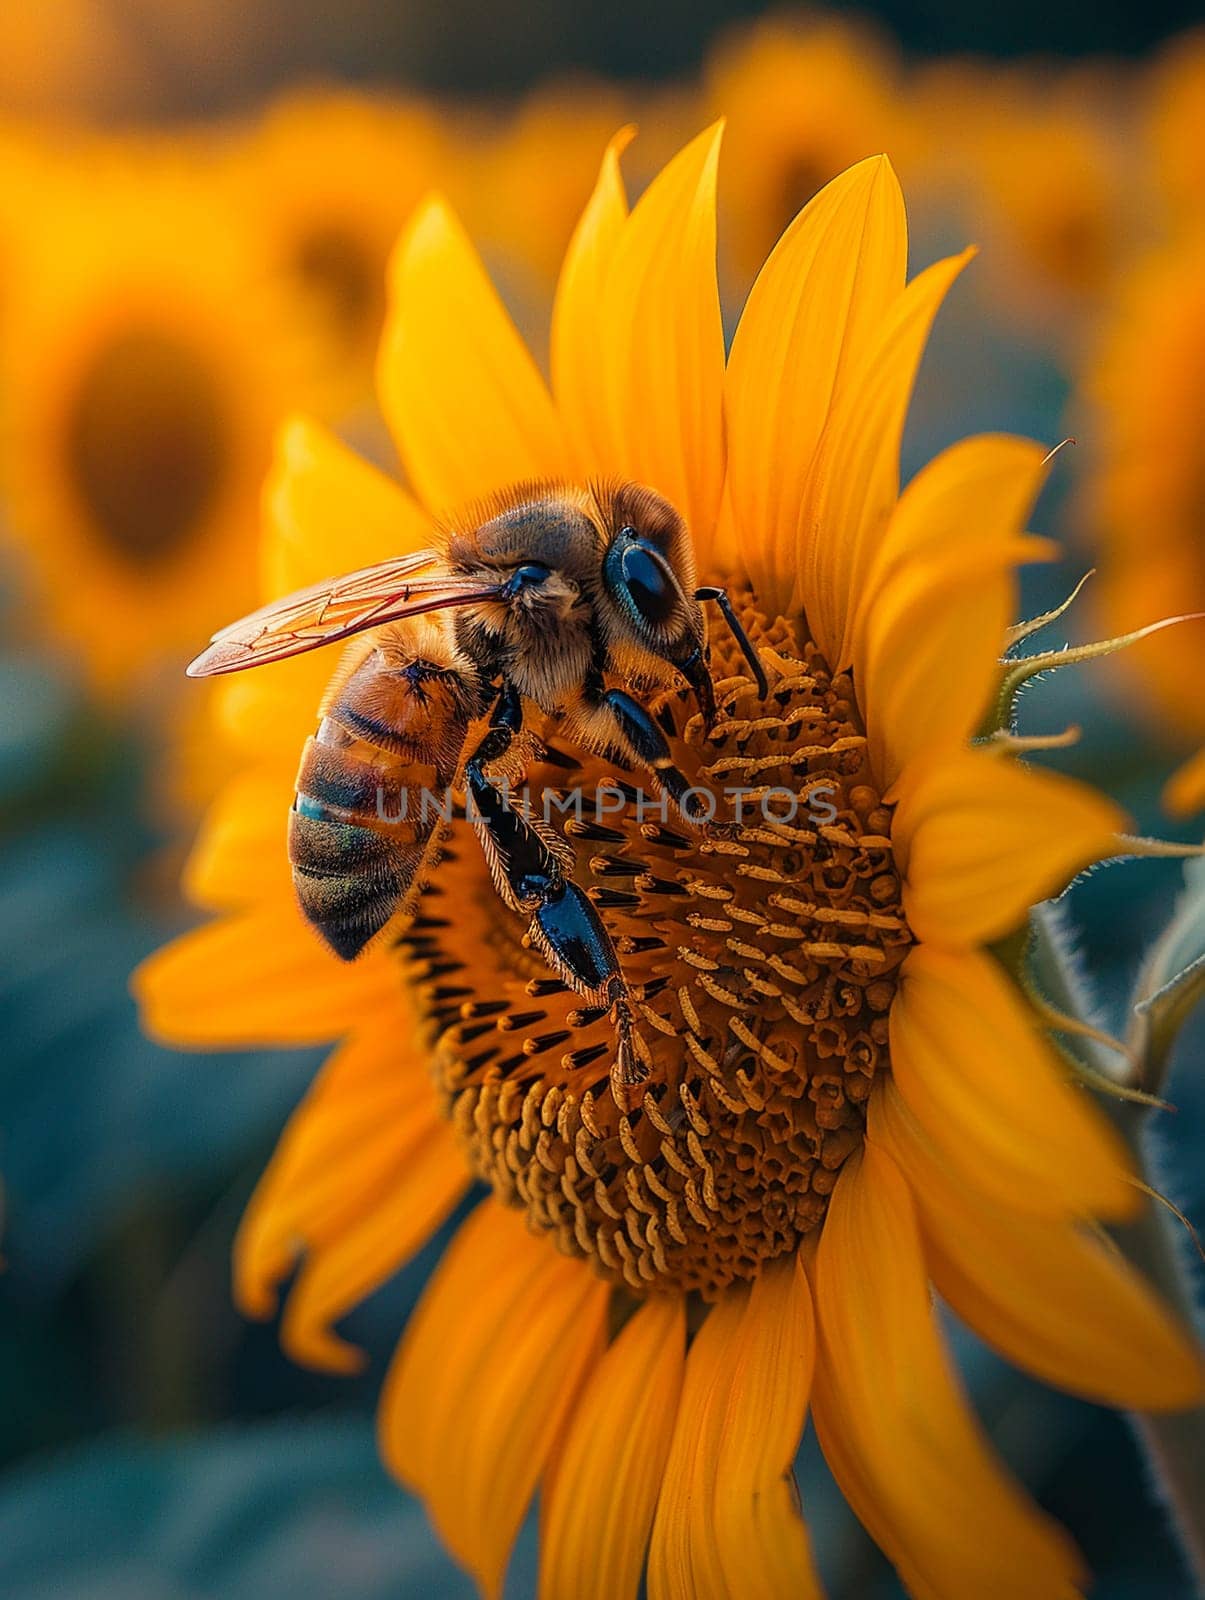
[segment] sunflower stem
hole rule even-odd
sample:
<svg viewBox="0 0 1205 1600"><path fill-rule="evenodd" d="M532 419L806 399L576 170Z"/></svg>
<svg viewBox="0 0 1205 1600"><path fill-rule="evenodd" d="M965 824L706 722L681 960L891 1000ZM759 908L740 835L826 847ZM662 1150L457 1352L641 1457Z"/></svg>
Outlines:
<svg viewBox="0 0 1205 1600"><path fill-rule="evenodd" d="M1177 1413L1128 1413L1130 1423L1148 1466L1152 1481L1199 1591L1205 1594L1205 1406ZM1198 1327L1192 1268L1186 1240L1171 1230L1177 1226L1163 1208L1148 1200L1137 1220L1117 1230L1116 1244L1188 1326ZM1060 1010L1093 1026L1097 1025L1091 993L1060 908L1048 903L1033 911L1033 962L1044 992ZM1150 1184L1148 1149L1151 1108L1129 1101L1109 1100L1101 1104L1127 1142L1140 1177ZM1078 1034L1070 1043L1092 1071L1113 1079L1117 1067L1108 1050L1088 1034Z"/></svg>

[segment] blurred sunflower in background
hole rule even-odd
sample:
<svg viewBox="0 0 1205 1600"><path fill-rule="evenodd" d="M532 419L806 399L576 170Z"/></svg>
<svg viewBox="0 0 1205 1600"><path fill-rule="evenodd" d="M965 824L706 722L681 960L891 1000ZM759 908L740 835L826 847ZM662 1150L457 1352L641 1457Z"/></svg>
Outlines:
<svg viewBox="0 0 1205 1600"><path fill-rule="evenodd" d="M634 115L633 97L612 84L591 80L554 81L527 95L513 111L481 114L473 123L471 189L464 202L487 260L507 288L521 326L533 344L546 338L546 302L580 211L582 195L588 192L597 166L597 156L614 129Z"/></svg>
<svg viewBox="0 0 1205 1600"><path fill-rule="evenodd" d="M389 254L404 221L422 195L436 185L457 192L458 178L452 121L421 101L317 89L293 93L271 105L255 128L231 141L228 152L231 181L238 186L253 245L262 253L263 274L298 299L297 322L313 328L329 391L326 412L337 414L371 397L372 369L383 323L385 270Z"/></svg>
<svg viewBox="0 0 1205 1600"><path fill-rule="evenodd" d="M1057 1060L996 946L1082 867L1119 851L1124 818L1088 788L1020 763L1006 738L971 746L997 691L1018 563L1047 552L1022 531L1047 465L1041 447L1006 435L955 444L899 491L900 436L930 324L966 257L944 259L908 282L901 190L885 159L865 161L828 185L788 228L756 279L726 363L715 272L716 129L672 159L629 213L614 142L561 268L553 325L550 394L454 216L438 199L421 207L396 250L379 372L381 400L415 499L308 421L284 430L271 482L264 568L268 596L432 542L432 520L515 483L615 475L649 483L687 516L700 577L739 580L739 609L771 684L766 700L727 641L712 642L723 717L709 735L677 691L655 708L684 770L699 781L834 795L832 824L746 823L721 840L613 814L564 831L640 1001L653 1059L647 1093L630 1115L608 1095L612 1026L557 980L496 896L468 825L460 822L416 916L346 966L302 922L283 841L296 765L334 663L314 654L230 682L223 712L244 768L214 806L188 869L190 895L218 919L151 959L136 979L149 1029L188 1046L342 1041L294 1118L247 1212L236 1247L236 1294L247 1312L266 1317L291 1276L281 1338L298 1359L343 1372L358 1361L334 1324L407 1259L479 1178L492 1188L458 1232L408 1327L387 1380L379 1418L384 1455L486 1595L498 1594L517 1526L540 1487L544 1596L636 1595L646 1563L651 1598L820 1592L790 1473L810 1404L827 1460L848 1501L917 1595L1069 1595L1085 1578L1075 1548L1018 1490L969 1412L934 1319L929 1280L989 1343L1044 1380L1111 1405L1175 1409L1201 1395L1193 1346L1094 1225L1135 1211L1127 1153ZM574 782L587 793L612 767L580 752Z"/></svg>
<svg viewBox="0 0 1205 1600"><path fill-rule="evenodd" d="M1205 227L1205 28L1173 39L1147 73L1143 94L1154 179L1165 199L1173 232Z"/></svg>
<svg viewBox="0 0 1205 1600"><path fill-rule="evenodd" d="M747 284L788 222L827 182L858 159L890 149L897 164L907 165L910 144L898 63L871 24L817 18L796 20L783 16L734 30L717 41L705 67L703 97L709 113L730 119L726 145L726 248L731 251L733 272L742 286Z"/></svg>
<svg viewBox="0 0 1205 1600"><path fill-rule="evenodd" d="M1163 616L1205 611L1205 456L1202 452L1200 419L1205 403L1205 233L1156 251L1136 265L1123 284L1084 376L1082 401L1092 469L1081 498L1080 522L1099 552L1098 598L1107 628L1118 634L1142 627ZM1205 746L1205 700L1200 687L1205 665L1205 624L1194 623L1144 640L1127 660L1132 672L1119 682L1142 685L1173 741ZM1200 805L1191 771L1171 793L1175 809L1186 812Z"/></svg>
<svg viewBox="0 0 1205 1600"><path fill-rule="evenodd" d="M273 430L287 402L312 391L313 356L308 334L288 318L257 266L246 223L218 180L191 155L109 138L93 144L80 140L20 164L19 195L8 194L9 214L20 213L4 277L5 335L0 353L0 479L6 499L5 531L39 612L61 646L80 663L93 690L114 706L163 691L162 668L176 666L195 641L254 592L258 507Z"/></svg>
<svg viewBox="0 0 1205 1600"><path fill-rule="evenodd" d="M1052 339L1056 349L1073 342L1107 290L1127 250L1134 249L1141 226L1133 195L1129 95L1123 84L1100 69L1072 73L998 72L980 77L978 92L949 100L950 121L929 123L932 142L956 148L968 218L985 245L993 301Z"/></svg>

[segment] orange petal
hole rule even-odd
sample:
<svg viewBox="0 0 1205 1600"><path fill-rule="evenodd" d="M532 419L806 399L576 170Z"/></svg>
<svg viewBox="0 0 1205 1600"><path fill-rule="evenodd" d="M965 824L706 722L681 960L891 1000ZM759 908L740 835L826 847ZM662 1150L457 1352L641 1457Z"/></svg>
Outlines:
<svg viewBox="0 0 1205 1600"><path fill-rule="evenodd" d="M619 161L636 130L629 125L618 132L608 144L593 192L568 247L559 278L552 319L551 364L554 393L580 474L586 476L604 470L609 434L605 393L600 379L598 321L608 275L629 211Z"/></svg>
<svg viewBox="0 0 1205 1600"><path fill-rule="evenodd" d="M1068 1083L1028 1008L996 962L978 951L949 952L920 945L906 959L890 1017L890 1048L893 1076L906 1103L944 1158L972 1188L1029 1214L1126 1216L1138 1209L1138 1194L1128 1179L1132 1168L1124 1146L1085 1092Z"/></svg>
<svg viewBox="0 0 1205 1600"><path fill-rule="evenodd" d="M728 1591L712 1517L719 1436L723 1421L722 1385L738 1350L738 1338L748 1300L748 1290L741 1286L730 1288L710 1310L689 1351L675 1425L653 1527L648 1562L647 1583L649 1600L692 1600L697 1594L728 1600Z"/></svg>
<svg viewBox="0 0 1205 1600"><path fill-rule="evenodd" d="M900 442L916 376L931 325L945 295L973 252L969 251L933 264L907 286L888 311L873 348L843 391L814 462L800 516L795 604L805 609L813 638L837 671L850 665L857 605L898 497Z"/></svg>
<svg viewBox="0 0 1205 1600"><path fill-rule="evenodd" d="M565 478L569 466L561 427L547 388L458 220L441 200L433 198L419 208L399 242L390 266L390 306L378 360L378 384L382 405L411 484L432 515L444 515L523 479Z"/></svg>
<svg viewBox="0 0 1205 1600"><path fill-rule="evenodd" d="M264 495L265 523L262 557L262 580L266 598L273 598L432 544L431 526L413 499L376 468L353 452L320 423L297 415L280 426ZM328 655L328 671L332 671L337 656Z"/></svg>
<svg viewBox="0 0 1205 1600"><path fill-rule="evenodd" d="M897 1168L881 1147L870 1144L841 1170L815 1253L814 1285L820 1340L814 1399L815 1424L827 1460L851 1505L898 1570L906 1588L919 1600L962 1600L977 1594L1001 1600L1059 1600L1077 1594L1082 1567L1067 1537L1031 1504L995 1458L960 1390L934 1323L911 1192Z"/></svg>
<svg viewBox="0 0 1205 1600"><path fill-rule="evenodd" d="M937 743L966 741L973 734L999 678L998 659L1016 601L1015 564L1039 552L1019 537L1045 474L1045 451L1027 440L1000 435L968 439L942 453L908 484L890 521L862 597L853 646L855 678L867 728L874 769L884 789L893 784L904 764Z"/></svg>
<svg viewBox="0 0 1205 1600"><path fill-rule="evenodd" d="M471 1180L455 1132L434 1108L405 1150L395 1144L388 1186L335 1239L308 1253L289 1295L281 1325L281 1344L288 1355L297 1362L332 1372L350 1373L362 1370L363 1353L331 1331L332 1325L400 1269L439 1227L467 1191ZM376 1160L385 1165L384 1139L377 1140Z"/></svg>
<svg viewBox="0 0 1205 1600"><path fill-rule="evenodd" d="M294 1360L335 1371L354 1371L360 1364L359 1353L332 1334L330 1325L401 1266L439 1224L468 1187L469 1174L452 1129L443 1116L424 1064L421 1042L395 1017L357 1032L329 1058L289 1124L243 1218L234 1247L235 1298L245 1314L262 1318L275 1312L277 1287L304 1254L305 1264L290 1293L281 1340Z"/></svg>
<svg viewBox="0 0 1205 1600"><path fill-rule="evenodd" d="M676 1415L685 1355L685 1302L681 1296L653 1295L641 1304L593 1371L574 1410L552 1479L544 1489L539 1600L634 1600L639 1590L647 1542Z"/></svg>
<svg viewBox="0 0 1205 1600"><path fill-rule="evenodd" d="M396 1016L400 1002L399 975L388 955L371 953L355 963L345 963L326 950L293 905L287 902L216 920L157 951L137 969L131 984L141 1007L144 1029L167 1044L188 1048L256 1048L323 1043L339 1037L373 1014Z"/></svg>
<svg viewBox="0 0 1205 1600"><path fill-rule="evenodd" d="M813 1566L806 1529L799 1515L792 1474L809 1400L815 1355L815 1336L811 1294L801 1265L795 1257L768 1264L754 1282L736 1344L716 1462L714 1496L715 1534L722 1566L732 1595L820 1595L820 1584Z"/></svg>
<svg viewBox="0 0 1205 1600"><path fill-rule="evenodd" d="M994 751L956 749L915 765L902 785L891 833L904 874L904 905L910 925L918 938L958 949L989 942L1017 928L1033 905L1058 892L1084 867L1115 853L1127 820L1120 809L1084 785L1055 773L1027 767Z"/></svg>
<svg viewBox="0 0 1205 1600"><path fill-rule="evenodd" d="M903 565L945 557L952 561L964 553L1021 533L1051 464L1051 453L1034 441L1010 434L981 434L965 438L943 450L917 473L903 492L870 567L862 600L862 611L869 612L883 586Z"/></svg>
<svg viewBox="0 0 1205 1600"><path fill-rule="evenodd" d="M1169 780L1163 793L1163 803L1168 813L1176 818L1188 818L1205 808L1205 750L1202 750L1178 769Z"/></svg>
<svg viewBox="0 0 1205 1600"><path fill-rule="evenodd" d="M1119 1253L1070 1220L1035 1218L989 1198L960 1180L927 1139L894 1083L886 1079L871 1100L867 1136L886 1150L908 1179L919 1210L927 1258L937 1289L963 1320L1010 1360L1049 1383L1096 1402L1145 1410L1178 1409L1202 1399L1202 1365L1193 1341Z"/></svg>
<svg viewBox="0 0 1205 1600"><path fill-rule="evenodd" d="M822 189L785 231L751 290L732 345L724 386L728 439L727 488L737 540L759 598L770 615L787 610L792 596L800 509L813 457L835 400L876 339L885 313L904 287L907 245L906 219L899 184L886 156L860 162Z"/></svg>
<svg viewBox="0 0 1205 1600"><path fill-rule="evenodd" d="M689 521L701 565L705 565L713 536L723 476L722 398L724 350L716 274L715 188L721 126L717 124L697 137L669 163L648 187L615 241L594 332L594 373L606 399L605 437L596 441L600 469L649 484L670 500Z"/></svg>
<svg viewBox="0 0 1205 1600"><path fill-rule="evenodd" d="M254 767L231 779L213 802L205 816L184 871L182 887L191 903L210 911L234 910L266 899L287 900L292 894L286 844L287 819L293 796L293 778L290 768L279 766Z"/></svg>
<svg viewBox="0 0 1205 1600"><path fill-rule="evenodd" d="M718 1600L744 1600L744 1596L818 1596L821 1591L794 1491L792 1466L805 1421L814 1355L814 1332L810 1293L799 1261L794 1256L766 1265L749 1290L731 1290L712 1308L691 1349L650 1550L648 1582L650 1600L691 1600L702 1594Z"/></svg>
<svg viewBox="0 0 1205 1600"><path fill-rule="evenodd" d="M486 1596L497 1597L515 1533L588 1370L601 1355L608 1290L584 1263L561 1256L549 1239L531 1236L521 1216L487 1199L461 1228L417 1307L388 1374L381 1401L380 1434L386 1465L422 1498L453 1556L472 1573Z"/></svg>

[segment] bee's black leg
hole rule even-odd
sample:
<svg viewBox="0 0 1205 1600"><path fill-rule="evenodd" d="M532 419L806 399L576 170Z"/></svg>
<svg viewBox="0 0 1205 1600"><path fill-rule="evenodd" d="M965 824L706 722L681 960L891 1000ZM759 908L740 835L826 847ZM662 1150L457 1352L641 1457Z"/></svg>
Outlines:
<svg viewBox="0 0 1205 1600"><path fill-rule="evenodd" d="M625 744L642 764L646 766L677 805L683 816L692 824L703 825L715 820L716 803L709 792L693 787L674 762L665 736L646 709L624 691L617 689L600 691L595 704L612 718Z"/></svg>
<svg viewBox="0 0 1205 1600"><path fill-rule="evenodd" d="M531 916L530 935L553 970L576 990L595 1002L611 1006L618 1034L618 1049L611 1073L612 1093L621 1110L633 1109L648 1073L644 1048L635 1030L630 998L613 943L593 903L568 874L573 859L571 848L560 842L550 828L536 825L487 777L484 766L505 757L522 724L522 699L509 683L503 687L486 732L465 765L466 783L472 800L479 837L498 892L509 905Z"/></svg>

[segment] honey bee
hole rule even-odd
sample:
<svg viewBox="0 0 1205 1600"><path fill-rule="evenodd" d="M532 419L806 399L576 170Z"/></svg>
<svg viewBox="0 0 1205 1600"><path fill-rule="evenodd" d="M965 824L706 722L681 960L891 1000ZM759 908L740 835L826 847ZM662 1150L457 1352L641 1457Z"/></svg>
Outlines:
<svg viewBox="0 0 1205 1600"><path fill-rule="evenodd" d="M542 747L523 723L526 703L553 718L575 744L646 770L692 826L705 826L698 795L674 763L666 738L638 696L686 680L707 726L717 717L701 602L717 601L765 697L766 675L722 588L696 588L690 536L679 512L652 489L629 482L582 487L522 484L438 532L439 545L293 594L220 631L187 670L193 678L229 673L292 656L355 635L323 700L317 730L304 746L289 823L289 855L301 910L335 953L351 961L392 919L412 912L448 826L438 808L415 800L441 792L463 794L500 898L529 921L528 935L563 982L611 1013L618 1037L611 1092L629 1110L649 1070L618 957L597 909L573 877L573 851L553 828L510 801L509 784L519 781Z"/></svg>

